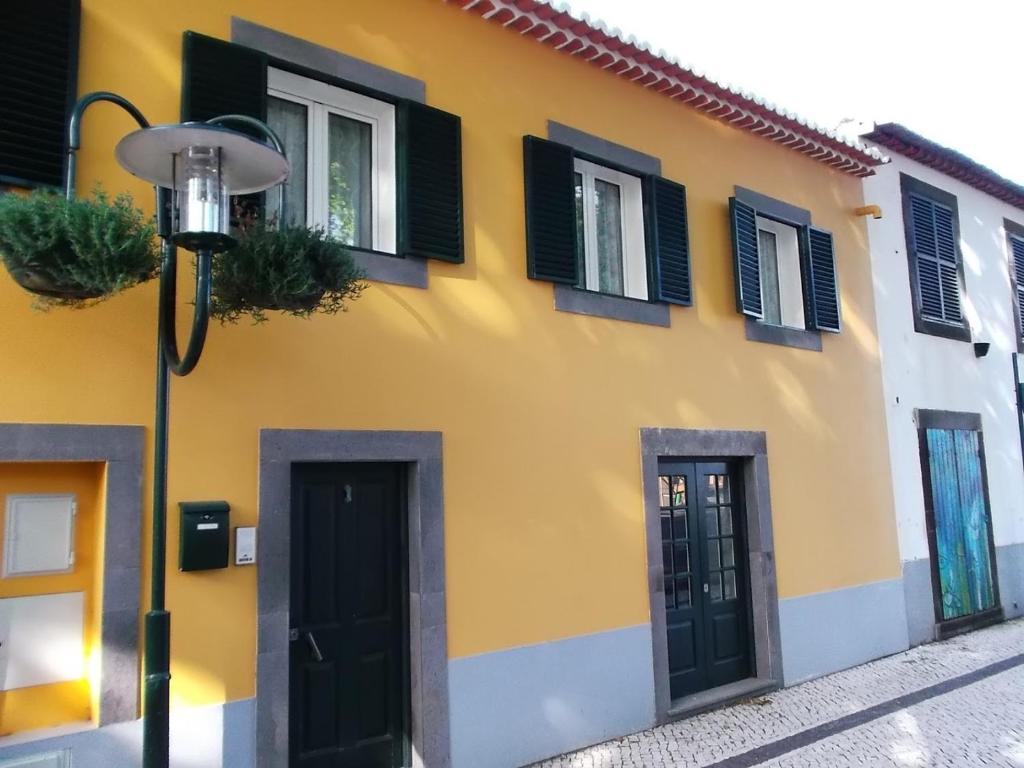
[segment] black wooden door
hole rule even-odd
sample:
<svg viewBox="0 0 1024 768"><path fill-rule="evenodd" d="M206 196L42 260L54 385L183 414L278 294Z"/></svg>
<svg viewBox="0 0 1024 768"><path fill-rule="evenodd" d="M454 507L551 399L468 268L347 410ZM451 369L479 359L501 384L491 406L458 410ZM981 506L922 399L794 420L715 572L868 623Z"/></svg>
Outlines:
<svg viewBox="0 0 1024 768"><path fill-rule="evenodd" d="M407 738L406 567L402 476L398 465L368 464L306 464L293 467L292 485L290 661L290 765L294 768L393 768L404 765Z"/></svg>
<svg viewBox="0 0 1024 768"><path fill-rule="evenodd" d="M727 463L699 463L662 460L659 466L659 480L670 685L670 696L674 699L751 676L750 658L749 592L746 568L747 553L743 531L742 503Z"/></svg>

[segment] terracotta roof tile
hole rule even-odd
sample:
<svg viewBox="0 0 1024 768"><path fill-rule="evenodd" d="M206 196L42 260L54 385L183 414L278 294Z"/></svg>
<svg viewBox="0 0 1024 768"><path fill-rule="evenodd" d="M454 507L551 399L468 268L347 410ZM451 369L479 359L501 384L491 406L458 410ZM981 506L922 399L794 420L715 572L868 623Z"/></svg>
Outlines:
<svg viewBox="0 0 1024 768"><path fill-rule="evenodd" d="M616 75L686 104L734 127L767 138L833 167L856 176L872 175L874 167L886 161L877 150L848 139L747 92L714 80L697 70L687 67L660 49L656 54L650 46L584 13L579 15L565 2L537 0L444 0L449 4L474 13L554 48L565 54L580 57Z"/></svg>

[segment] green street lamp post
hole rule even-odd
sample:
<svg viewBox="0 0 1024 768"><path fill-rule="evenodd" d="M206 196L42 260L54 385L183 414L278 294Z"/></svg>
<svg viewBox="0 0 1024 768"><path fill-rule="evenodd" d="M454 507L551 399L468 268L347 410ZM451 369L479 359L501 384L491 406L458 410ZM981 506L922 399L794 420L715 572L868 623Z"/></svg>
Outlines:
<svg viewBox="0 0 1024 768"><path fill-rule="evenodd" d="M66 187L68 200L75 196L76 153L81 143L81 120L87 107L102 100L120 106L134 118L140 127L118 143L114 154L122 167L156 187L157 230L161 243L154 452L152 548L150 608L144 619L143 768L168 768L169 756L170 615L165 606L166 572L167 464L169 375L186 376L196 367L204 345L210 316L211 267L213 255L230 249L236 243L230 232L230 196L264 191L285 181L290 169L279 139L267 125L251 117L230 114L201 123L151 126L139 110L125 98L110 92L93 92L79 99L70 116ZM196 281L192 328L184 354L179 354L176 333L177 247L196 253ZM224 124L243 125L263 135L265 142L228 128Z"/></svg>

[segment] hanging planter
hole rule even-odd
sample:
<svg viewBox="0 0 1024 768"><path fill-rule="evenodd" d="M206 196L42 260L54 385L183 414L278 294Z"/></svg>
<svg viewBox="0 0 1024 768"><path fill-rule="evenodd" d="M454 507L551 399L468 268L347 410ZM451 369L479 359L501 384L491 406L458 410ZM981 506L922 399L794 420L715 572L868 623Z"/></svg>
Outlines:
<svg viewBox="0 0 1024 768"><path fill-rule="evenodd" d="M355 265L345 245L328 237L322 229L290 226L276 228L257 222L246 227L235 247L215 257L212 273L211 315L224 323L234 323L247 313L256 322L266 321L266 311L278 311L306 318L315 313L333 314L346 308L346 303L359 295L365 286L361 281L363 275Z"/></svg>
<svg viewBox="0 0 1024 768"><path fill-rule="evenodd" d="M159 270L159 253L155 241L155 228L135 206L130 195L120 194L112 201L97 187L91 199L67 199L49 191L36 191L28 195L0 194L0 258L13 279L26 290L36 295L40 306L57 305L78 307L97 302L154 277Z"/></svg>

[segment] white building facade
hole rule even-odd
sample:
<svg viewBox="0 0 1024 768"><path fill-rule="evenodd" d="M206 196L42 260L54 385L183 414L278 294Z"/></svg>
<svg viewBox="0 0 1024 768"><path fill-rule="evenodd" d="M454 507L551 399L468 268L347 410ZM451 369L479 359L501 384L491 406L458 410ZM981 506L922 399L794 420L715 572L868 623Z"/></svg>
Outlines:
<svg viewBox="0 0 1024 768"><path fill-rule="evenodd" d="M1023 613L1024 601L1024 486L1018 357L1024 346L1015 273L1024 275L1024 190L962 156L894 124L880 125L863 139L891 155L891 162L864 180L865 203L880 206L882 216L868 222L890 450L910 643L915 645Z"/></svg>

